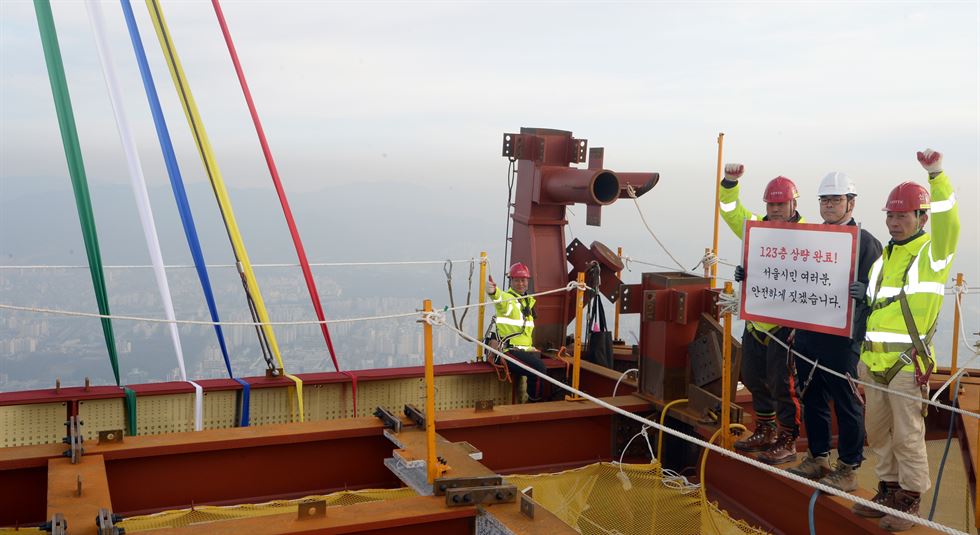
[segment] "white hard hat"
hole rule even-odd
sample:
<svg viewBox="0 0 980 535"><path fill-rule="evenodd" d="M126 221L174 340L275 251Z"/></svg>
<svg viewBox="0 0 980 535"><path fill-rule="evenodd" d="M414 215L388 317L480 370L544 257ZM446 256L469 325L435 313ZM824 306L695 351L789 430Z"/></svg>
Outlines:
<svg viewBox="0 0 980 535"><path fill-rule="evenodd" d="M818 190L818 196L835 195L852 195L856 196L856 189L852 180L845 173L835 171L827 174L821 181Z"/></svg>

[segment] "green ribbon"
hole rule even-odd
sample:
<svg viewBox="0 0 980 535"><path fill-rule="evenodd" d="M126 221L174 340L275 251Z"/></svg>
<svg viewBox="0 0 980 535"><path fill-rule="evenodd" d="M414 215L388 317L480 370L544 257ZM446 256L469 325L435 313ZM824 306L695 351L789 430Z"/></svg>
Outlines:
<svg viewBox="0 0 980 535"><path fill-rule="evenodd" d="M72 107L50 4L49 0L34 0L35 9L48 73L53 95L63 143L73 188L93 284L100 314L106 317L110 315L106 286L96 228ZM111 320L105 317L101 321L105 339L116 384L120 385L118 359Z"/></svg>
<svg viewBox="0 0 980 535"><path fill-rule="evenodd" d="M125 395L124 404L126 412L126 431L129 436L137 436L137 399L136 392L129 388L124 388Z"/></svg>

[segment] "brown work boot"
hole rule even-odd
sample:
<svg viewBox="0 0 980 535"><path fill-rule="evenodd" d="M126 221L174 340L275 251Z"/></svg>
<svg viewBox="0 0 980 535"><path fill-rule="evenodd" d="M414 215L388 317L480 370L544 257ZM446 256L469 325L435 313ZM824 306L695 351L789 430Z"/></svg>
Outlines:
<svg viewBox="0 0 980 535"><path fill-rule="evenodd" d="M741 440L735 442L734 447L737 450L743 452L756 452L768 450L775 442L777 437L775 422L771 421L758 421L753 434Z"/></svg>
<svg viewBox="0 0 980 535"><path fill-rule="evenodd" d="M818 481L818 482L845 492L851 492L857 489L858 485L856 480L855 471L859 465L846 463L838 459L834 470Z"/></svg>
<svg viewBox="0 0 980 535"><path fill-rule="evenodd" d="M920 503L920 493L905 490L900 488L893 494L891 507L914 516L918 516ZM910 529L914 526L914 522L887 513L879 522L880 527L888 531L902 531Z"/></svg>
<svg viewBox="0 0 980 535"><path fill-rule="evenodd" d="M773 465L796 461L797 456L796 439L796 434L788 430L782 429L773 445L767 450L761 453L756 459L762 462Z"/></svg>
<svg viewBox="0 0 980 535"><path fill-rule="evenodd" d="M829 460L829 455L825 454L814 457L811 453L807 453L804 459L798 466L788 469L790 473L813 480L818 480L831 472Z"/></svg>
<svg viewBox="0 0 980 535"><path fill-rule="evenodd" d="M893 498L896 491L900 490L900 485L896 482L891 482L879 481L877 492L871 501L877 504L889 507L894 507L893 502ZM855 502L851 509L853 513L859 516L870 518L880 518L886 515L885 513Z"/></svg>

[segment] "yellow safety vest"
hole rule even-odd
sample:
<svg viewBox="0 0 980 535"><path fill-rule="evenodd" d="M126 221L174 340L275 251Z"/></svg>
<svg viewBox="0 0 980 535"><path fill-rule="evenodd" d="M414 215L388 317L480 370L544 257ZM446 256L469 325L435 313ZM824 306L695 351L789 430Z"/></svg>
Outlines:
<svg viewBox="0 0 980 535"><path fill-rule="evenodd" d="M753 213L742 204L739 197L740 186L738 182L734 187L728 188L723 186L720 188L719 205L721 216L738 238L743 239L744 221L749 220L763 220L764 217ZM746 321L746 328L750 331L758 330L772 332L779 328L779 325L757 321ZM764 335L758 335L756 339L765 345L770 339ZM802 215L797 222L804 222Z"/></svg>
<svg viewBox="0 0 980 535"><path fill-rule="evenodd" d="M872 311L868 321L861 359L872 372L884 372L894 366L903 353L908 355L913 343L897 297L903 288L920 338L926 341L928 332L933 329L939 314L958 239L960 227L957 204L951 183L944 172L929 180L931 199L931 234L924 233L904 244L889 244L871 268L867 295ZM901 367L902 371L914 371L913 363ZM930 354L935 350L929 346Z"/></svg>
<svg viewBox="0 0 980 535"><path fill-rule="evenodd" d="M524 350L530 349L533 345L532 335L534 324L533 309L536 301L534 297L523 296L511 288L503 292L498 286L492 296L496 312L497 333L500 338L507 341L506 347L511 347Z"/></svg>

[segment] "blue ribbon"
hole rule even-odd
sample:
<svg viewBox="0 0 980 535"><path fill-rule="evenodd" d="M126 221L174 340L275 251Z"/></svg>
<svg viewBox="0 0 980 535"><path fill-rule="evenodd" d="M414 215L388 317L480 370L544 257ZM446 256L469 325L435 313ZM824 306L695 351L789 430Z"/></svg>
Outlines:
<svg viewBox="0 0 980 535"><path fill-rule="evenodd" d="M155 126L184 231L209 310L212 322L220 322L203 254L172 143L146 56L145 51L129 0L120 0L129 33L131 39ZM243 386L242 398L243 404L242 410L241 427L248 426L250 388L247 382L234 377L221 325L214 325L215 330L229 376Z"/></svg>

